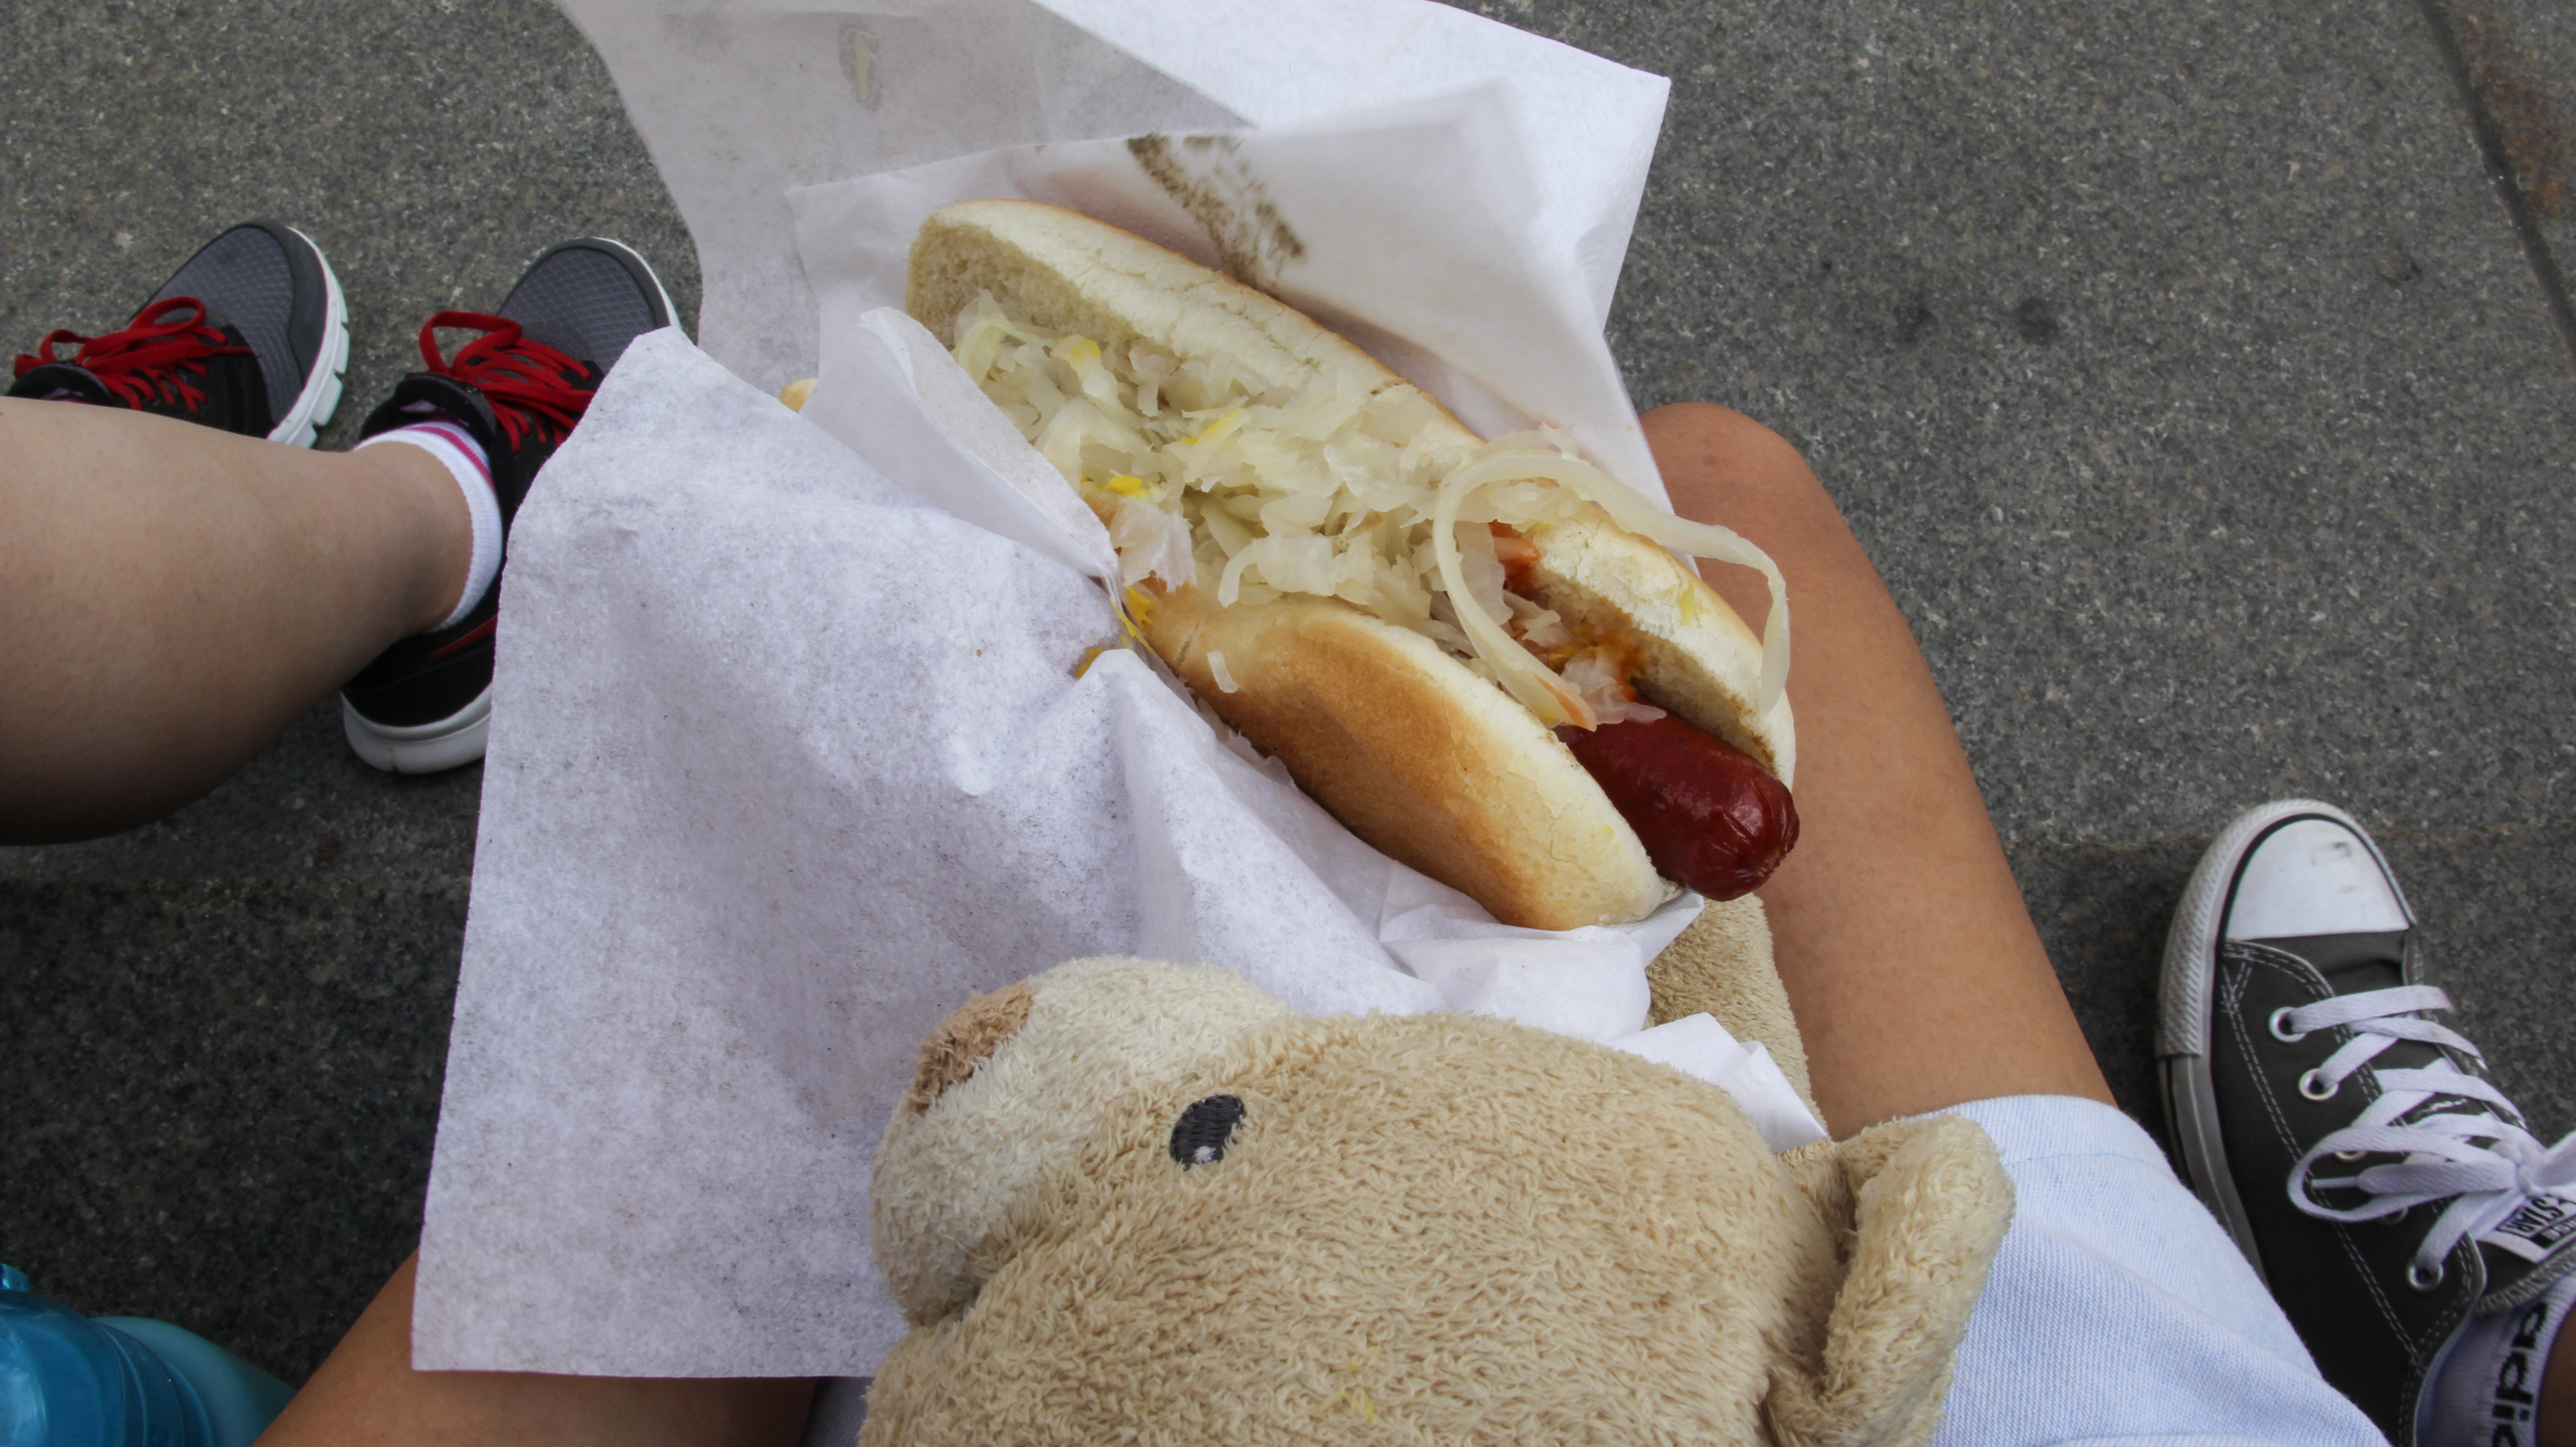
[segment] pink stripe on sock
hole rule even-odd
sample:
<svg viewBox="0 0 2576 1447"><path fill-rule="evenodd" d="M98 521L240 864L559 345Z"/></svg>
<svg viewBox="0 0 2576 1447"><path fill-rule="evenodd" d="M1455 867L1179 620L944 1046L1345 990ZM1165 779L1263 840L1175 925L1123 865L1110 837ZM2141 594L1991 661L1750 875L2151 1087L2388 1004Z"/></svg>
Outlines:
<svg viewBox="0 0 2576 1447"><path fill-rule="evenodd" d="M434 420L410 424L390 429L379 437L390 436L405 432L425 432L434 434L456 445L461 453L473 462L485 483L491 486L492 480L489 464L483 449L470 433L459 424L441 420Z"/></svg>

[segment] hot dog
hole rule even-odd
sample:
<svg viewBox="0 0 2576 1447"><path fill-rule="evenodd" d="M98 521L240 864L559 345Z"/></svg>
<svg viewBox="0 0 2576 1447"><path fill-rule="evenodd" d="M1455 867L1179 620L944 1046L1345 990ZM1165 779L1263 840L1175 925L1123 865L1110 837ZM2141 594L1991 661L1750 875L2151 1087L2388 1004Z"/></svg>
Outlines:
<svg viewBox="0 0 2576 1447"><path fill-rule="evenodd" d="M1482 442L1402 378L1290 307L1112 227L1033 202L981 201L948 208L926 222L913 250L907 306L1102 517L1117 545L1136 631L1222 719L1284 763L1302 788L1367 842L1472 896L1506 922L1554 930L1642 918L1683 884L1724 899L1756 887L1794 840L1794 727L1785 696L1786 607L1770 560L1729 532L1660 514L1546 432ZM1774 591L1761 640L1666 545L1763 569Z"/></svg>
<svg viewBox="0 0 2576 1447"><path fill-rule="evenodd" d="M1602 724L1591 730L1561 728L1557 733L1635 831L1660 872L1718 900L1735 898L1760 886L1796 843L1799 825L1787 788L1743 752L1669 714L1663 718Z"/></svg>

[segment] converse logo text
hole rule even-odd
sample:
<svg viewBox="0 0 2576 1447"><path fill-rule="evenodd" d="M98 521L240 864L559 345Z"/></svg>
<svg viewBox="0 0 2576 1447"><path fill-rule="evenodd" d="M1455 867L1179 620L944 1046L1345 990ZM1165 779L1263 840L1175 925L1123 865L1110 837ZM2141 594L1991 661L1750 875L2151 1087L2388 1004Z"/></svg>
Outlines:
<svg viewBox="0 0 2576 1447"><path fill-rule="evenodd" d="M2571 1237L2576 1237L2576 1200L2553 1194L2536 1195L2502 1223L2476 1239L2534 1263L2543 1260Z"/></svg>

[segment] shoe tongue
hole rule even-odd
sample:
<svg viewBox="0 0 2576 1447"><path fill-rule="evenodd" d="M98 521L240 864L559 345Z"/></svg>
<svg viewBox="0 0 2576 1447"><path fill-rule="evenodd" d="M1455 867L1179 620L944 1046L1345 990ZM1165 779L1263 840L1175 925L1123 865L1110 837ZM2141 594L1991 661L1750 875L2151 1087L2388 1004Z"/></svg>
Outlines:
<svg viewBox="0 0 2576 1447"><path fill-rule="evenodd" d="M2527 1301L2550 1282L2576 1268L2576 1196L2536 1196L2504 1222L2476 1238L2487 1274L2479 1311L2490 1311ZM2298 956L2312 965L2339 996L2405 984L2404 932L2274 938L2253 942ZM2414 1041L2397 1041L2372 1062L2372 1069L2426 1068L2447 1055L2440 1047ZM2437 1095L2407 1115L2409 1120L2436 1113L2494 1113L2487 1103ZM2453 1063L2464 1071L2477 1070L2473 1061L2455 1058Z"/></svg>
<svg viewBox="0 0 2576 1447"><path fill-rule="evenodd" d="M67 362L55 362L31 369L9 385L7 396L38 400L70 400L96 405L121 405L118 400L93 372Z"/></svg>
<svg viewBox="0 0 2576 1447"><path fill-rule="evenodd" d="M2295 955L2313 966L2335 994L2346 996L2408 984L2404 963L2405 931L2276 938L2250 942ZM2451 1056L2441 1046L2410 1040L2396 1040L2373 1059L2370 1070L2429 1068L2448 1057L2459 1070L2473 1072L2478 1068L2472 1059ZM2459 1109L2459 1103L2452 1097L2436 1096L2408 1117ZM2489 1107L2481 1102L2468 1107L2477 1113L2488 1113Z"/></svg>
<svg viewBox="0 0 2576 1447"><path fill-rule="evenodd" d="M2248 941L2299 956L2319 971L2337 994L2351 994L2405 984L2403 960L2406 932L2380 932L2275 938Z"/></svg>
<svg viewBox="0 0 2576 1447"><path fill-rule="evenodd" d="M2503 1222L2476 1237L2487 1275L2479 1310L2490 1311L2527 1301L2552 1281L2576 1269L2576 1199L2551 1193L2534 1196Z"/></svg>

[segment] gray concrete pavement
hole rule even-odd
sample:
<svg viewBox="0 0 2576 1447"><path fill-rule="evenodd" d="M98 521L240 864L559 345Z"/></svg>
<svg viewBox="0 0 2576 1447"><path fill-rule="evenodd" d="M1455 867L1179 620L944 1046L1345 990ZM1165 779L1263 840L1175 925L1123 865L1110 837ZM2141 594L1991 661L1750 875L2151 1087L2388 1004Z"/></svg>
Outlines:
<svg viewBox="0 0 2576 1447"><path fill-rule="evenodd" d="M2491 172L2510 176L2509 206L2526 243L2540 253L2536 263L2562 293L2576 270L2576 9L2550 0L2486 0L2472 5L2453 0L2443 29L2458 41L2447 59L2459 85L2475 97L2475 130ZM2561 309L2560 324L2576 338L2576 310Z"/></svg>
<svg viewBox="0 0 2576 1447"><path fill-rule="evenodd" d="M310 1371L417 1238L471 863L480 768L417 781L379 775L346 752L334 703L318 708L242 774L200 803L142 831L93 844L0 853L0 1256L83 1310L161 1316L200 1331L294 1381ZM145 7L101 2L15 7L0 46L0 346L22 351L53 327L112 330L193 248L229 221L266 214L300 225L324 247L347 291L354 344L344 405L320 445L345 448L366 411L416 359L416 328L434 310L495 306L526 261L551 242L586 232L625 239L652 257L687 317L698 294L695 254L596 57L551 6L524 0Z"/></svg>
<svg viewBox="0 0 2576 1447"><path fill-rule="evenodd" d="M2294 791L2344 800L2380 829L2425 919L2438 966L2546 1135L2576 1126L2576 925L2576 667L2566 559L2576 553L2576 364L2549 273L2576 263L2564 192L2576 46L2563 7L2524 0L2451 15L2408 0L2266 0L2073 8L2000 0L1713 7L1642 0L1488 0L1487 13L1675 78L1673 105L1612 332L1642 405L1694 396L1739 405L1807 448L1924 640L2059 970L2127 1108L2154 1116L2147 1052L2164 920L2200 847L2235 808ZM0 1254L83 1308L165 1314L292 1376L310 1370L415 1230L471 849L477 777L390 781L348 760L319 711L239 779L166 823L116 841L0 854L0 1097L18 1108L0 1147ZM1 41L0 339L22 348L49 326L109 327L214 225L263 211L307 224L342 268L360 331L349 418L400 371L421 314L502 288L525 256L563 232L601 230L645 245L689 304L696 288L683 237L594 60L548 8L522 0L363 7L337 0L153 14L101 3L49 7Z"/></svg>

